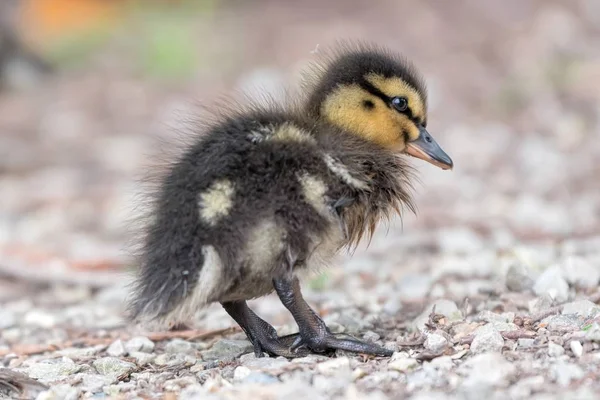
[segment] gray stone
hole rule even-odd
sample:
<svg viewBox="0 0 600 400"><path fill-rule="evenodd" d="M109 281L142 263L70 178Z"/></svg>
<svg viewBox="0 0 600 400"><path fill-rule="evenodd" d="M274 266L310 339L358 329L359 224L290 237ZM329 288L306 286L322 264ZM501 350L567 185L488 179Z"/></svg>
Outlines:
<svg viewBox="0 0 600 400"><path fill-rule="evenodd" d="M290 361L285 358L281 357L275 358L268 357L264 357L256 358L254 353L250 353L241 356L240 361L242 365L252 370L264 370L262 371L278 370L290 364Z"/></svg>
<svg viewBox="0 0 600 400"><path fill-rule="evenodd" d="M102 392L104 387L109 385L114 381L111 377L95 374L90 374L87 373L83 374L79 374L78 376L81 380L80 387L82 391L87 392L94 393L98 393Z"/></svg>
<svg viewBox="0 0 600 400"><path fill-rule="evenodd" d="M471 351L475 354L489 352L497 352L501 351L504 345L504 339L498 330L491 324L487 324L477 329L474 334L474 338L471 344Z"/></svg>
<svg viewBox="0 0 600 400"><path fill-rule="evenodd" d="M427 335L424 345L425 349L437 354L443 352L450 345L448 341L445 336L440 334L432 333Z"/></svg>
<svg viewBox="0 0 600 400"><path fill-rule="evenodd" d="M372 331L368 331L363 334L363 339L368 342L375 342L380 339L380 335Z"/></svg>
<svg viewBox="0 0 600 400"><path fill-rule="evenodd" d="M105 349L105 345L98 345L98 346L82 348L66 348L58 351L57 354L63 356L73 359L87 358L97 354Z"/></svg>
<svg viewBox="0 0 600 400"><path fill-rule="evenodd" d="M33 364L26 369L26 374L32 378L37 379L45 383L57 381L65 378L80 371L81 367L68 358L62 357L63 358L46 360Z"/></svg>
<svg viewBox="0 0 600 400"><path fill-rule="evenodd" d="M213 360L234 359L242 354L250 352L253 348L250 342L246 340L238 340L222 339L217 342L208 350L201 353L203 360L208 361Z"/></svg>
<svg viewBox="0 0 600 400"><path fill-rule="evenodd" d="M547 295L559 302L563 302L567 300L569 295L569 287L567 282L564 278L560 267L555 266L546 269L537 279L534 286L534 291L538 296Z"/></svg>
<svg viewBox="0 0 600 400"><path fill-rule="evenodd" d="M126 351L123 342L119 339L114 342L108 347L107 351L106 351L108 355L114 357L118 357L122 356L126 354Z"/></svg>
<svg viewBox="0 0 600 400"><path fill-rule="evenodd" d="M463 318L458 308L454 302L449 300L443 299L439 299L433 303L428 306L414 321L414 325L417 329L422 330L425 328L425 325L428 321L433 308L435 307L435 313L443 315L448 319L449 322L459 321Z"/></svg>
<svg viewBox="0 0 600 400"><path fill-rule="evenodd" d="M508 313L500 314L492 312L488 310L484 310L478 314L477 319L480 321L484 321L494 326L499 332L519 330L518 326L512 322L514 319L514 313Z"/></svg>
<svg viewBox="0 0 600 400"><path fill-rule="evenodd" d="M181 339L174 339L169 341L165 347L165 353L175 354L179 353L188 354L192 354L196 352L191 342Z"/></svg>
<svg viewBox="0 0 600 400"><path fill-rule="evenodd" d="M137 336L139 337L134 337L129 340L125 343L125 350L129 353L137 352L148 353L153 352L155 345L149 338L142 336Z"/></svg>
<svg viewBox="0 0 600 400"><path fill-rule="evenodd" d="M565 352L565 348L564 350L563 346L557 344L549 340L548 345L548 355L551 357L556 357L554 358L561 357Z"/></svg>
<svg viewBox="0 0 600 400"><path fill-rule="evenodd" d="M135 359L138 366L143 366L153 362L156 357L156 355L142 352L130 352L129 356Z"/></svg>
<svg viewBox="0 0 600 400"><path fill-rule="evenodd" d="M557 384L563 387L568 387L571 381L581 379L585 375L583 369L579 366L575 364L559 362L553 365L552 365L550 370L552 378Z"/></svg>
<svg viewBox="0 0 600 400"><path fill-rule="evenodd" d="M464 362L456 371L465 377L463 384L466 386L490 386L497 387L506 385L512 377L516 375L517 370L515 366L504 358L501 354L490 352L491 353L479 354L474 356Z"/></svg>
<svg viewBox="0 0 600 400"><path fill-rule="evenodd" d="M548 309L554 304L553 300L550 296L546 294L539 297L528 302L528 306L529 312L533 314L539 313Z"/></svg>
<svg viewBox="0 0 600 400"><path fill-rule="evenodd" d="M304 357L296 358L295 358L291 360L292 363L309 364L314 364L319 362L328 361L330 358L326 356L317 354L310 354Z"/></svg>
<svg viewBox="0 0 600 400"><path fill-rule="evenodd" d="M122 375L127 374L136 369L136 365L135 364L113 357L103 357L93 361L93 365L99 373L105 376L110 377L114 380L115 379Z"/></svg>
<svg viewBox="0 0 600 400"><path fill-rule="evenodd" d="M534 283L533 279L530 276L528 269L524 265L520 264L514 264L509 267L507 272L506 279L506 284L507 288L511 291L518 292L522 292L528 290L532 288Z"/></svg>
<svg viewBox="0 0 600 400"><path fill-rule="evenodd" d="M566 333L579 330L581 324L576 316L570 315L555 315L544 318L541 322L547 324L546 329L549 331L561 333Z"/></svg>
<svg viewBox="0 0 600 400"><path fill-rule="evenodd" d="M575 315L586 318L596 316L600 311L600 307L594 303L588 300L580 300L568 303L563 305L562 314L565 315Z"/></svg>
<svg viewBox="0 0 600 400"><path fill-rule="evenodd" d="M401 372L406 372L414 369L419 366L417 359L405 357L407 358L399 358L395 360L390 361L388 365L389 369Z"/></svg>
<svg viewBox="0 0 600 400"><path fill-rule="evenodd" d="M156 365L160 366L173 367L178 367L186 365L190 366L195 364L197 360L194 356L184 354L180 353L173 354L169 353L164 353L155 357L153 361Z"/></svg>
<svg viewBox="0 0 600 400"><path fill-rule="evenodd" d="M65 384L60 385L52 386L49 390L39 393L35 400L77 400L79 397L79 389Z"/></svg>
<svg viewBox="0 0 600 400"><path fill-rule="evenodd" d="M336 371L341 370L350 370L350 360L346 357L338 357L321 363L317 365L317 371L322 374L329 375Z"/></svg>

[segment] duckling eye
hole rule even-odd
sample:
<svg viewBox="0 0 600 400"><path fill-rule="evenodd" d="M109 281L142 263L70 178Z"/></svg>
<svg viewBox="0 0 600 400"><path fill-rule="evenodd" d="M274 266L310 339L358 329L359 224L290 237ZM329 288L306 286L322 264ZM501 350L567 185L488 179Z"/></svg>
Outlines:
<svg viewBox="0 0 600 400"><path fill-rule="evenodd" d="M408 108L408 102L406 98L402 97L394 97L391 102L395 109L399 111L400 112L405 112Z"/></svg>

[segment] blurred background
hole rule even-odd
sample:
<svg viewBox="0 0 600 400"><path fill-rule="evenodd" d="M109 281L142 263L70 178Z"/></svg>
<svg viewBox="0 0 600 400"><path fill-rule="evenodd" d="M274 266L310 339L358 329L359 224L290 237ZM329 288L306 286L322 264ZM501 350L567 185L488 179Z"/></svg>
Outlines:
<svg viewBox="0 0 600 400"><path fill-rule="evenodd" d="M430 131L455 161L455 170L447 173L417 160L421 183L415 185L419 216L407 215L379 231L367 252L360 248L351 261L342 257L343 268L332 269L310 283L314 301L323 290L353 291L355 302L374 302L393 311L395 295L421 289L413 296L464 296L482 288L435 286L445 272L494 276L504 256L517 257L535 270L576 255L599 270L600 266L600 2L593 0L506 0L345 1L207 0L188 1L64 0L5 0L0 7L0 300L6 304L25 293L23 283L58 287L52 301L69 292L72 299L86 299L93 292L67 289L72 284L101 289L113 285L131 265L126 249L129 238L127 222L136 204L140 178L155 161L156 143L177 138L187 116L196 114L197 106L237 91L277 93L282 86L298 84L301 71L321 49L340 39L362 39L385 45L413 59L427 79L430 92ZM268 314L269 302L261 306Z"/></svg>

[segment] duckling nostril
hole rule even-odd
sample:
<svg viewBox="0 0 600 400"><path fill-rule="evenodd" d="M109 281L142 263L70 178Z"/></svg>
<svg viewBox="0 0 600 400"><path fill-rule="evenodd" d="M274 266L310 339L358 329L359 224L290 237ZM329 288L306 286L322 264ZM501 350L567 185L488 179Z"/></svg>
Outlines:
<svg viewBox="0 0 600 400"><path fill-rule="evenodd" d="M432 140L431 136L426 136L425 139L429 144L430 142L431 144Z"/></svg>

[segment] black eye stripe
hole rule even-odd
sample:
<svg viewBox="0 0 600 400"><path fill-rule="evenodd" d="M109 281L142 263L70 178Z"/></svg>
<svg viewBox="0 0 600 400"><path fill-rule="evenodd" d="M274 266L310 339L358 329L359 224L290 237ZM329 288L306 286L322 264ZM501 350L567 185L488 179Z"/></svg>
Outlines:
<svg viewBox="0 0 600 400"><path fill-rule="evenodd" d="M365 79L360 81L359 83L362 88L366 90L371 94L383 100L383 101L388 107L393 108L392 102L392 98L388 96L373 85ZM409 105L406 110L402 112L410 118L414 123L418 125L420 123L413 113Z"/></svg>

